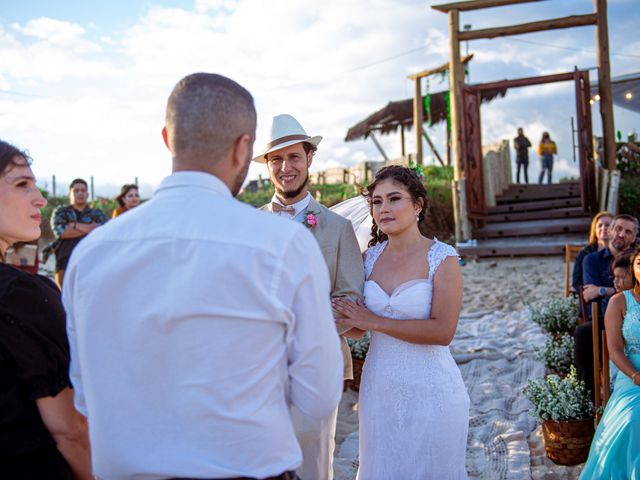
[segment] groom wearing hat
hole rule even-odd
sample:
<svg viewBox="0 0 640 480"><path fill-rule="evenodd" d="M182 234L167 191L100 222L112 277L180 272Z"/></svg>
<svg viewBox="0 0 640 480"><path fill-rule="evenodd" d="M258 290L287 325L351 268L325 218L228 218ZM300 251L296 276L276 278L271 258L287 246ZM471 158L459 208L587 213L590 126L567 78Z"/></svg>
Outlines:
<svg viewBox="0 0 640 480"><path fill-rule="evenodd" d="M361 298L364 280L364 268L358 243L350 222L314 200L308 190L309 168L322 136L309 136L293 116L284 114L273 117L269 142L263 152L252 160L266 164L275 190L271 203L263 206L262 210L302 223L314 234L326 262L330 277L332 298L343 297L354 300ZM324 421L312 419L293 407L292 412L296 434L303 452L303 463L297 472L302 480L330 480L334 477L332 468L337 411ZM342 337L342 348L345 368L344 379L353 379L351 355L346 341Z"/></svg>

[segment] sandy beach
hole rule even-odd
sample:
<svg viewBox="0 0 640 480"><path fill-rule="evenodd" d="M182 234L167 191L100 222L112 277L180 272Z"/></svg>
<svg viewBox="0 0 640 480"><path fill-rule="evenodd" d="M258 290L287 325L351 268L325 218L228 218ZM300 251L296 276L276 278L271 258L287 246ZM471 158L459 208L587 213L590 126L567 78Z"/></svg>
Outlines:
<svg viewBox="0 0 640 480"><path fill-rule="evenodd" d="M463 374L472 401L467 464L470 479L577 479L582 466L565 467L556 465L546 457L542 442L540 428L527 413L528 403L520 390L529 377L542 376L545 368L533 356L533 346L543 342L543 332L529 319L527 305L564 294L564 259L560 257L525 257L470 260L462 268L464 280L463 310L459 326L451 350ZM337 433L337 443L334 470L336 480L354 480L357 469L357 393L347 389L340 406ZM501 379L492 389L490 379L483 379L482 372L488 372Z"/></svg>

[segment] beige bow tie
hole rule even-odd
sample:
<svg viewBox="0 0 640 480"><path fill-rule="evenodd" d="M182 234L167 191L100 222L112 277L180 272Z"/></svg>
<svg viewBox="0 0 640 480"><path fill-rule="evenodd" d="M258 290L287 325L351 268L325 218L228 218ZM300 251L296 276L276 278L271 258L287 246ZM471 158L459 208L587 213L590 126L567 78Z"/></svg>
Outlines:
<svg viewBox="0 0 640 480"><path fill-rule="evenodd" d="M271 207L273 212L276 213L280 212L284 212L290 215L291 216L295 216L295 208L292 206L284 206L276 202L272 202Z"/></svg>

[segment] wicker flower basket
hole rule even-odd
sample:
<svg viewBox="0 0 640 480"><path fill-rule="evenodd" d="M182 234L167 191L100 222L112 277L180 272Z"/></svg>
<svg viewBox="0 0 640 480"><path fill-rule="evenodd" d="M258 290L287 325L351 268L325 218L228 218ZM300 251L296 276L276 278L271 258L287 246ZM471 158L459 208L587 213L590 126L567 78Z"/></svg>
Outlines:
<svg viewBox="0 0 640 480"><path fill-rule="evenodd" d="M587 459L591 443L594 433L594 418L588 418L580 420L560 421L544 420L542 426L543 438L547 456L556 464L565 465L576 465L582 463Z"/></svg>
<svg viewBox="0 0 640 480"><path fill-rule="evenodd" d="M361 378L363 365L364 365L364 360L358 359L353 358L353 376L352 387L354 391L359 391L360 387Z"/></svg>

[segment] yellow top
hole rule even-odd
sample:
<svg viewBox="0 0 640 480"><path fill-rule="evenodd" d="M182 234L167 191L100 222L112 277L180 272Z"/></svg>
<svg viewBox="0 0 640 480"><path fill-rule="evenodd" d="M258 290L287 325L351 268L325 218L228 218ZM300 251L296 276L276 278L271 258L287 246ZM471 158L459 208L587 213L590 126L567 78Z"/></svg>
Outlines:
<svg viewBox="0 0 640 480"><path fill-rule="evenodd" d="M124 207L119 207L115 209L114 209L112 213L112 218L115 218L123 213L128 210Z"/></svg>
<svg viewBox="0 0 640 480"><path fill-rule="evenodd" d="M557 148L555 142L551 141L541 141L539 144L538 149L538 153L540 156L545 155L552 155L557 153Z"/></svg>

